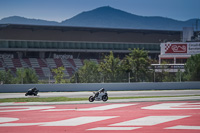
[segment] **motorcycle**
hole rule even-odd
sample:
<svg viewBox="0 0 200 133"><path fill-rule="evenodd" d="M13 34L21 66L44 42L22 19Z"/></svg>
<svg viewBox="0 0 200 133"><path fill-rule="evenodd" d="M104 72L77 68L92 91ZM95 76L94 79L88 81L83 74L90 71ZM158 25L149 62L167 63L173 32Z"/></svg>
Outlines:
<svg viewBox="0 0 200 133"><path fill-rule="evenodd" d="M25 96L32 95L37 96L37 95L39 91L39 89L38 91L35 87L30 89L29 88L28 92L25 93Z"/></svg>
<svg viewBox="0 0 200 133"><path fill-rule="evenodd" d="M108 95L104 88L100 89L99 91L95 92L93 92L93 95L89 97L89 102L97 101L101 101L101 100L105 102L108 100Z"/></svg>

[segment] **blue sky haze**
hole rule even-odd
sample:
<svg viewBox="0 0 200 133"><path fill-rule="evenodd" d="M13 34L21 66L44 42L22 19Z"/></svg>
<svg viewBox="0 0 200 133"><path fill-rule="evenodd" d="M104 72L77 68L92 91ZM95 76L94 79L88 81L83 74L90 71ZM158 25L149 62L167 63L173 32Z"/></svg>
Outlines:
<svg viewBox="0 0 200 133"><path fill-rule="evenodd" d="M194 18L200 18L200 0L0 0L0 19L11 16L23 16L21 17L40 19L60 22L70 18L84 11L88 11L103 6L110 6L114 8L118 9L134 14L144 16L161 16L183 21Z"/></svg>

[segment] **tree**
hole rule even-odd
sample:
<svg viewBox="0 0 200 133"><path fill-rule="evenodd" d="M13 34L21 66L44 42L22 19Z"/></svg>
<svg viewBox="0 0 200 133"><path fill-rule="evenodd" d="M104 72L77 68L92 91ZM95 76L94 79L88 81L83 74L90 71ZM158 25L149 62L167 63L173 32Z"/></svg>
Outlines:
<svg viewBox="0 0 200 133"><path fill-rule="evenodd" d="M119 58L115 58L112 51L111 50L110 55L106 56L105 55L104 61L99 64L99 70L101 74L102 74L105 81L112 82L112 81L116 82L120 77L119 74L120 76L121 68L120 60Z"/></svg>
<svg viewBox="0 0 200 133"><path fill-rule="evenodd" d="M182 79L183 75L183 73L179 68L178 71L175 75L175 78L176 82L181 82L183 78Z"/></svg>
<svg viewBox="0 0 200 133"><path fill-rule="evenodd" d="M158 70L155 74L155 78L154 76L156 82L171 82L176 81L178 77L177 76L176 74L172 73L169 72L169 68L170 69L167 64L168 64L168 63L164 61L163 63L162 61L161 67L160 65L159 72ZM154 70L155 72L155 67L154 66Z"/></svg>
<svg viewBox="0 0 200 133"><path fill-rule="evenodd" d="M79 78L78 79L80 83L95 83L100 82L100 75L98 69L98 64L95 63L95 62L87 60L84 60L84 65L79 69L77 73L78 75L78 77L77 76L77 74L75 78L77 78Z"/></svg>
<svg viewBox="0 0 200 133"><path fill-rule="evenodd" d="M10 70L6 71L0 71L0 79L1 83L6 84L12 84L13 82L13 77L14 79L13 75L12 75Z"/></svg>
<svg viewBox="0 0 200 133"><path fill-rule="evenodd" d="M64 79L65 75L64 71L65 69L63 66L61 67L59 67L51 70L55 73L54 80L55 78L55 83L67 83L67 80Z"/></svg>
<svg viewBox="0 0 200 133"><path fill-rule="evenodd" d="M130 56L126 55L126 57L122 60L121 65L121 67L123 75L124 78L128 79L127 82L131 82L131 79L134 79L130 77L132 77L133 73L132 70L132 66L130 62L131 59Z"/></svg>
<svg viewBox="0 0 200 133"><path fill-rule="evenodd" d="M25 84L38 83L38 77L36 73L33 69L27 68L23 69L25 68L20 68L22 69L17 69L16 74L16 78L14 79L14 83L19 84Z"/></svg>
<svg viewBox="0 0 200 133"><path fill-rule="evenodd" d="M24 83L25 73L24 68L20 68L22 69L17 69L16 74L16 78L14 79L14 83L19 84L23 84Z"/></svg>
<svg viewBox="0 0 200 133"><path fill-rule="evenodd" d="M150 63L150 61L148 57L148 53L149 52L138 49L133 49L135 50L131 50L131 54L130 52L129 55L124 58L124 63L122 64L126 67L123 68L128 72L131 72L133 76L132 79L137 82L148 80L148 76L147 76L149 71Z"/></svg>
<svg viewBox="0 0 200 133"><path fill-rule="evenodd" d="M184 77L186 80L193 81L200 81L200 54L195 54L197 55L192 55L187 61L185 65L185 72Z"/></svg>
<svg viewBox="0 0 200 133"><path fill-rule="evenodd" d="M35 71L35 70L28 68L26 68L24 72L25 73L24 84L38 83L38 77Z"/></svg>

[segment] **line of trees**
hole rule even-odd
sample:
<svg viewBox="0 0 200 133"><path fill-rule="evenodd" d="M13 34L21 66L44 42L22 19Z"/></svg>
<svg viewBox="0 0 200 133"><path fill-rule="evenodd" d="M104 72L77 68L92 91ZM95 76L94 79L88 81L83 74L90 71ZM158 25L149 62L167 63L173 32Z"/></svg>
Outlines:
<svg viewBox="0 0 200 133"><path fill-rule="evenodd" d="M118 57L114 57L114 56L113 52L110 52L110 54L106 56L100 64L97 64L91 61L85 60L84 62L84 66L80 68L77 72L72 78L71 82L75 82L77 81L81 83L86 83L107 82L138 82L147 81L147 82L151 80L149 76L146 76L150 73L149 69L151 60L148 57L148 53L145 51L139 49L135 49L131 51L129 55L128 55L123 59L122 60Z"/></svg>
<svg viewBox="0 0 200 133"><path fill-rule="evenodd" d="M185 65L185 71L184 73L179 70L177 73L171 73L164 71L164 67L161 72L155 73L154 69L150 69L151 67L151 63L155 61L148 58L148 52L143 50L138 49L130 50L131 52L122 59L118 57L114 57L113 51L103 59L103 61L98 64L94 62L88 60L84 60L84 65L75 72L71 79L66 79L66 76L64 72L65 68L61 67L51 70L54 74L55 83L99 83L103 82L107 83L114 82L168 82L191 81L200 81L200 54L194 55L190 57ZM42 83L38 79L37 75L33 69L28 68L22 69L17 69L16 73L16 77L13 76L10 70L6 71L0 71L0 81L6 84L19 84Z"/></svg>
<svg viewBox="0 0 200 133"><path fill-rule="evenodd" d="M194 55L190 57L185 65L185 72L181 72L179 69L177 73L173 73L167 72L163 68L161 72L156 72L156 74L154 69L149 69L151 68L151 64L155 62L155 61L148 58L148 52L143 50L138 49L130 50L130 51L131 52L122 59L117 58L119 57L114 57L113 53L111 52L110 51L110 55L106 56L105 57L103 61L99 64L97 64L94 62L87 60L84 61L84 66L79 69L72 78L70 82L75 83L75 82L82 83L91 83L108 82L106 83L113 82L170 82L191 81L200 81L200 54Z"/></svg>
<svg viewBox="0 0 200 133"><path fill-rule="evenodd" d="M16 73L16 77L15 75L14 77L10 70L6 71L0 71L0 78L1 84L33 84L38 83L39 79L38 81L38 77L36 73L33 69L27 68L19 68L21 69L17 69Z"/></svg>

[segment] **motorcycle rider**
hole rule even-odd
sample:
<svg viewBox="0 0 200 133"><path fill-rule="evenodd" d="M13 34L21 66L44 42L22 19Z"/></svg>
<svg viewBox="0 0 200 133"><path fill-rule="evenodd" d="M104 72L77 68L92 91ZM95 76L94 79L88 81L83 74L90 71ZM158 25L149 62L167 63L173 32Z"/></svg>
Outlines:
<svg viewBox="0 0 200 133"><path fill-rule="evenodd" d="M95 97L98 97L100 93L104 93L105 89L103 88L102 88L97 92L95 93Z"/></svg>
<svg viewBox="0 0 200 133"><path fill-rule="evenodd" d="M37 87L34 87L28 90L29 94L35 94L39 91L35 88Z"/></svg>

